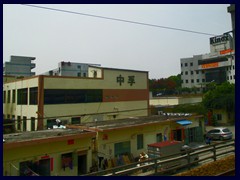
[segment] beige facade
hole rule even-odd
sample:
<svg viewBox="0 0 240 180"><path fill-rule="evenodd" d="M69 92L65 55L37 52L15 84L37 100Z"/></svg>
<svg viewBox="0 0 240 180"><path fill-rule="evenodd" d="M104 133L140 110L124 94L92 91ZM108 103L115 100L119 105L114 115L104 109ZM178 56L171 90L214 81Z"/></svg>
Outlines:
<svg viewBox="0 0 240 180"><path fill-rule="evenodd" d="M235 112L226 112L226 110L222 109L214 109L213 112L213 116L215 117L216 125L223 125L234 124L235 122Z"/></svg>
<svg viewBox="0 0 240 180"><path fill-rule="evenodd" d="M134 162L141 152L147 152L147 145L152 143L166 141L174 141L172 140L182 141L188 144L194 142L194 143L198 142L203 143L204 121L203 116L179 117L175 117L168 119L163 116L151 116L149 117L141 117L133 119L133 118L111 121L100 122L97 124L91 123L87 123L80 127L75 126L75 128L89 129L94 130L97 132L96 142L93 151L93 165L95 164L100 165L99 161L108 162L108 165L103 167L97 167L101 169L106 169L129 163L130 161ZM183 121L187 120L191 124L185 125L179 124L179 121ZM121 158L124 160L120 163Z"/></svg>
<svg viewBox="0 0 240 180"><path fill-rule="evenodd" d="M149 102L148 85L148 72L142 71L116 69L91 67L93 68L89 68L89 77L82 78L78 77L48 76L41 75L23 79L7 83L4 84L4 100L3 107L4 119L12 119L16 120L16 129L25 131L29 131L39 129L47 129L56 119L60 119L65 124L71 124L73 120L77 120L78 124L85 122L89 122L107 120L122 119L127 117L146 116L148 115ZM95 72L92 70L98 71L97 76L91 78L91 72Z"/></svg>
<svg viewBox="0 0 240 180"><path fill-rule="evenodd" d="M15 134L8 134L3 137L5 141L3 145L3 175L6 176L74 176L85 174L89 172L92 165L92 149L91 151L92 138L95 138L96 134L95 132L89 132L80 130L58 129L52 130L47 130L31 132L26 132Z"/></svg>

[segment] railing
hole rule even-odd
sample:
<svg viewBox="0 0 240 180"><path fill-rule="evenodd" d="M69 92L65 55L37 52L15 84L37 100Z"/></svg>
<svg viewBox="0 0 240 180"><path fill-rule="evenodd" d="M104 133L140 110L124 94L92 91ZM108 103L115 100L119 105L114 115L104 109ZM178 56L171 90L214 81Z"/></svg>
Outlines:
<svg viewBox="0 0 240 180"><path fill-rule="evenodd" d="M200 165L203 164L220 159L225 156L232 154L235 154L235 140L229 140L227 141L215 143L211 145L207 145L199 148L195 148L194 150L185 151L186 154L182 155L183 152L179 153L169 156L163 158L161 157L147 160L143 162L137 162L126 165L113 168L83 175L86 176L121 176L125 175L136 176L161 175L170 175L173 173L196 167L196 165ZM199 157L192 162L192 157Z"/></svg>

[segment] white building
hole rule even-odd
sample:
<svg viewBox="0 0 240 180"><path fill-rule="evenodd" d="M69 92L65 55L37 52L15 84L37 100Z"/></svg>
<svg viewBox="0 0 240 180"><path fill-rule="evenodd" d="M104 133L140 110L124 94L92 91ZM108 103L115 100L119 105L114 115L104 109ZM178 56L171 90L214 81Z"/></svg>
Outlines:
<svg viewBox="0 0 240 180"><path fill-rule="evenodd" d="M179 61L181 61L181 71L182 87L186 87L191 88L196 87L200 93L210 82L214 82L218 84L228 81L231 83L235 83L235 53L233 49L233 40L230 34L223 34L223 35L210 38L210 53L201 55L195 55L189 58L183 58Z"/></svg>
<svg viewBox="0 0 240 180"><path fill-rule="evenodd" d="M83 77L88 77L88 69L90 65L95 66L100 66L100 64L94 64L84 63L66 62L63 61L58 63L58 68L51 70L45 73L44 74L44 75L57 76L66 76Z"/></svg>

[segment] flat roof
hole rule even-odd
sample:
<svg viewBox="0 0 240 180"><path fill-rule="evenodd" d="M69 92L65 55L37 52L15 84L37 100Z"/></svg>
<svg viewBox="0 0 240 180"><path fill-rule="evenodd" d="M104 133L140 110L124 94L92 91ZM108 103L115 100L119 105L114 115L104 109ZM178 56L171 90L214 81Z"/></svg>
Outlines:
<svg viewBox="0 0 240 180"><path fill-rule="evenodd" d="M32 141L36 140L51 139L55 139L61 137L67 137L79 135L83 135L91 133L94 133L95 135L95 132L91 132L86 130L76 129L47 129L49 130L31 131L30 131L18 133L4 134L2 138L6 141L3 143L19 142Z"/></svg>
<svg viewBox="0 0 240 180"><path fill-rule="evenodd" d="M123 119L113 120L109 120L93 122L85 123L81 124L81 128L89 128L93 130L100 131L109 131L117 129L121 129L135 127L148 125L155 124L163 123L173 121L173 122L191 117L204 117L201 115L197 115L191 116L185 117L187 116L168 116L168 117L164 115L154 115L156 116L135 117Z"/></svg>
<svg viewBox="0 0 240 180"><path fill-rule="evenodd" d="M126 69L117 68L107 67L99 66L101 67L97 66L91 65L89 67L99 68L102 69L110 70L125 71L139 72L144 73L148 73L149 71L140 70Z"/></svg>

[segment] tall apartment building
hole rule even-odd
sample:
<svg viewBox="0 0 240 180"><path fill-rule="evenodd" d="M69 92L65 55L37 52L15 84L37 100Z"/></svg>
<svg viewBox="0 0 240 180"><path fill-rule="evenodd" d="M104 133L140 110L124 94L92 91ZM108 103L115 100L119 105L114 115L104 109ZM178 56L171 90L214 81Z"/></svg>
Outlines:
<svg viewBox="0 0 240 180"><path fill-rule="evenodd" d="M26 77L35 75L35 72L30 71L36 66L34 62L33 64L32 61L36 59L35 57L17 56L11 56L10 58L10 62L5 62L5 64L3 66L3 75L10 76L21 76Z"/></svg>
<svg viewBox="0 0 240 180"><path fill-rule="evenodd" d="M58 118L61 120L62 124L80 124L86 122L96 122L104 120L108 120L123 119L129 117L148 116L149 103L148 72L132 70L108 68L93 66L88 66L88 77L52 76L43 75L35 76L17 80L12 82L8 82L3 85L3 113L4 119L13 119L16 124L15 129L22 131L30 131L51 128Z"/></svg>
<svg viewBox="0 0 240 180"><path fill-rule="evenodd" d="M57 76L67 76L84 77L88 77L88 70L89 66L101 66L98 64L80 63L70 62L65 62L63 61L58 63L58 68L54 69L44 73L44 75Z"/></svg>

